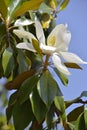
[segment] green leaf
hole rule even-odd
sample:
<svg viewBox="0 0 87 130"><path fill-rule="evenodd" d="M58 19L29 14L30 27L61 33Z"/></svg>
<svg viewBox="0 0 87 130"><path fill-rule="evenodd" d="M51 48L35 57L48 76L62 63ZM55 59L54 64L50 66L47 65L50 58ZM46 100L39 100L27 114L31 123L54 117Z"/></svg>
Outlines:
<svg viewBox="0 0 87 130"><path fill-rule="evenodd" d="M54 103L56 107L60 114L60 118L61 118L63 124L65 124L67 120L67 119L65 111L65 105L63 96L56 96L54 100Z"/></svg>
<svg viewBox="0 0 87 130"><path fill-rule="evenodd" d="M52 105L46 115L46 120L47 126L49 130L52 128L53 119L54 115L54 111L55 111L53 106Z"/></svg>
<svg viewBox="0 0 87 130"><path fill-rule="evenodd" d="M64 63L66 67L76 69L82 69L78 64L74 63L73 63L66 62Z"/></svg>
<svg viewBox="0 0 87 130"><path fill-rule="evenodd" d="M61 72L57 70L59 69L54 68L54 70L60 79L62 83L66 86L68 85L68 77L67 79L66 75L65 75Z"/></svg>
<svg viewBox="0 0 87 130"><path fill-rule="evenodd" d="M12 111L15 104L17 100L16 101L17 97L17 92L14 92L10 97L9 101L8 106L6 109L6 113L7 123L8 123L12 115Z"/></svg>
<svg viewBox="0 0 87 130"><path fill-rule="evenodd" d="M70 0L64 0L60 6L60 10L61 10L65 9L68 4Z"/></svg>
<svg viewBox="0 0 87 130"><path fill-rule="evenodd" d="M87 108L85 106L84 114L85 126L87 130Z"/></svg>
<svg viewBox="0 0 87 130"><path fill-rule="evenodd" d="M34 90L30 95L30 99L32 107L33 112L38 122L41 123L45 117L47 110L45 105L41 99L36 88Z"/></svg>
<svg viewBox="0 0 87 130"><path fill-rule="evenodd" d="M51 107L50 106L52 103L57 93L58 90L59 92L58 87L59 89L58 85L49 72L50 71L45 71L47 72L44 72L40 79L39 83L38 84L38 91L40 95L41 98L47 106L47 107Z"/></svg>
<svg viewBox="0 0 87 130"><path fill-rule="evenodd" d="M6 20L7 14L7 8L4 0L0 0L0 13L1 13L4 20Z"/></svg>
<svg viewBox="0 0 87 130"><path fill-rule="evenodd" d="M18 50L17 60L19 65L19 73L21 73L27 70L28 68L28 66L26 62L26 58L23 52L24 51Z"/></svg>
<svg viewBox="0 0 87 130"><path fill-rule="evenodd" d="M79 106L81 107L78 107L73 110L69 113L67 117L69 122L77 120L77 119L79 116L84 110L84 106Z"/></svg>
<svg viewBox="0 0 87 130"><path fill-rule="evenodd" d="M20 106L18 102L17 102L14 107L12 112L13 116L13 123L14 121L15 130L24 130L29 124L32 120L33 119L33 115L30 102L28 99L26 102L21 105Z"/></svg>
<svg viewBox="0 0 87 130"><path fill-rule="evenodd" d="M10 75L14 67L14 60L13 53L11 48L7 48L4 52L3 54L2 63L5 75L7 77Z"/></svg>
<svg viewBox="0 0 87 130"><path fill-rule="evenodd" d="M84 113L82 112L79 116L76 123L76 130L85 130L85 124L84 117Z"/></svg>
<svg viewBox="0 0 87 130"><path fill-rule="evenodd" d="M30 10L36 10L43 1L43 0L36 1L34 0L19 0L15 1L11 0L9 4L8 18L8 23L10 23L10 21L14 18L23 14L27 11Z"/></svg>
<svg viewBox="0 0 87 130"><path fill-rule="evenodd" d="M69 130L76 130L74 125L69 122L67 122L67 124L69 128Z"/></svg>
<svg viewBox="0 0 87 130"><path fill-rule="evenodd" d="M19 100L21 104L25 102L29 97L29 95L32 91L34 88L34 86L35 88L38 81L39 80L38 75L35 75L25 80L20 88L19 93L19 97L20 95Z"/></svg>

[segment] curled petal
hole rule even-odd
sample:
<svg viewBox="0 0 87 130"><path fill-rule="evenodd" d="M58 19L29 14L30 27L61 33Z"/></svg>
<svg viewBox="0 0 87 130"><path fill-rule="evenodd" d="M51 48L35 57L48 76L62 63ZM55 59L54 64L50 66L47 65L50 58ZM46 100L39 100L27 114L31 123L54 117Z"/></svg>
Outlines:
<svg viewBox="0 0 87 130"><path fill-rule="evenodd" d="M87 62L84 62L80 57L73 53L67 52L59 52L60 55L67 61L72 63L83 64L87 64Z"/></svg>
<svg viewBox="0 0 87 130"><path fill-rule="evenodd" d="M57 48L58 52L59 50L63 51L67 51L68 50L68 46L71 39L71 34L67 29L66 25L62 24L58 25L57 25L53 30L48 37L47 42L47 43L49 46L53 46Z"/></svg>
<svg viewBox="0 0 87 130"><path fill-rule="evenodd" d="M52 60L54 64L55 67L61 72L67 75L70 75L70 73L66 67L61 61L60 57L55 54L52 55Z"/></svg>
<svg viewBox="0 0 87 130"><path fill-rule="evenodd" d="M36 33L37 37L41 44L42 42L45 46L45 38L44 34L43 29L39 21L36 20L35 23L36 29Z"/></svg>
<svg viewBox="0 0 87 130"><path fill-rule="evenodd" d="M25 49L33 52L37 52L36 51L31 43L27 43L23 42L23 43L16 44L18 45L16 47L21 49Z"/></svg>
<svg viewBox="0 0 87 130"><path fill-rule="evenodd" d="M56 48L54 47L49 46L45 45L44 45L41 43L40 47L43 53L46 54L51 54L55 52L56 50Z"/></svg>
<svg viewBox="0 0 87 130"><path fill-rule="evenodd" d="M33 34L23 30L16 29L12 31L14 32L12 33L16 34L19 38L25 38L29 40L31 43L33 38L34 39L36 40L35 36Z"/></svg>

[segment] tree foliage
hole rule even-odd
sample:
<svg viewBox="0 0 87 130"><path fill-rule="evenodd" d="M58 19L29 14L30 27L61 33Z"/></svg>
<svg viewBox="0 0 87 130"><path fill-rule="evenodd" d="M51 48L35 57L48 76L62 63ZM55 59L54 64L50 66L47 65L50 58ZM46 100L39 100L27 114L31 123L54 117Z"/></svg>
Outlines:
<svg viewBox="0 0 87 130"><path fill-rule="evenodd" d="M9 90L16 90L10 96L6 110L6 114L7 122L8 126L5 127L6 124L2 123L5 121L4 116L2 122L0 118L0 130L8 129L23 130L28 126L28 130L46 130L57 129L57 125L59 124L66 130L87 130L87 110L85 106L87 102L82 100L82 97L87 97L87 91L82 92L80 96L75 99L71 101L65 101L61 90L59 85L52 73L53 71L65 87L68 83L68 79L66 75L56 68L56 63L54 68L54 66L50 64L51 60L49 53L44 53L44 49L40 47L39 43L41 39L48 44L49 39L49 35L56 25L57 14L68 6L69 0L36 0L38 1L32 0L0 0L0 77L4 76L9 80L5 85L5 89ZM62 64L68 68L79 69L83 69L75 62L65 62ZM67 116L66 109L72 105L72 104L81 103L81 106L74 108ZM30 50L27 46L28 42L32 43L33 48ZM17 37L14 32L15 29L21 29ZM39 26L36 26L35 22L37 19L41 23ZM16 46L23 42L27 43L21 45L20 49ZM13 122L14 128L10 124L11 120L13 116ZM50 42L53 44L55 39L52 37ZM43 31L45 35L45 40L43 35L40 35ZM39 27L42 26L43 30L37 31L41 28ZM30 33L23 33L24 30ZM63 55L61 52L61 56ZM58 64L60 64L60 60L59 62Z"/></svg>

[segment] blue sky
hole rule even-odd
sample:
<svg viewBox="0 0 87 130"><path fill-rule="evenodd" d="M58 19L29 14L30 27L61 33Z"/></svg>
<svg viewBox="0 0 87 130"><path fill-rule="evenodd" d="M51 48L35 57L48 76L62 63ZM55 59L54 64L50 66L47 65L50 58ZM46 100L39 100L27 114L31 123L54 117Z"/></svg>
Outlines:
<svg viewBox="0 0 87 130"><path fill-rule="evenodd" d="M58 14L57 23L57 24L62 23L67 23L68 25L68 27L71 32L72 36L71 41L69 47L69 51L74 53L81 57L83 60L87 61L87 0L70 0L70 2L66 9ZM64 86L60 83L61 88L64 95L64 98L67 100L72 99L80 95L81 92L85 90L86 92L87 90L87 65L82 65L80 66L84 69L82 70L76 70L70 69L70 71L72 74L73 75L69 76L69 83L67 87Z"/></svg>

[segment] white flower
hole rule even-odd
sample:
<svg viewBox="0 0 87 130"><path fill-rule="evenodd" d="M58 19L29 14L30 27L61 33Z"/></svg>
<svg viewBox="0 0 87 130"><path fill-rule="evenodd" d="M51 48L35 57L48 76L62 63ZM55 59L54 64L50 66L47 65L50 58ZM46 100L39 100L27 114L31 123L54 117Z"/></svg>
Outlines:
<svg viewBox="0 0 87 130"><path fill-rule="evenodd" d="M46 46L45 38L41 24L37 21L35 21L36 31L36 33L37 39L36 38L33 34L26 31L16 30L12 31L20 38L25 38L29 39L30 43L20 43L17 45L17 49L18 48L26 49L31 51L36 52L36 51L33 46L32 43L32 39L33 39L37 40L38 39L40 48L44 54L50 54L52 57L52 61L54 64L54 65L58 70L67 75L71 74L70 73L67 68L63 63L60 58L61 57L68 62L79 64L87 64L87 62L84 62L81 58L74 54L66 51L68 51L68 49L69 43L71 39L71 33L67 30L67 26L63 24L57 25L49 35L47 39L47 44Z"/></svg>

